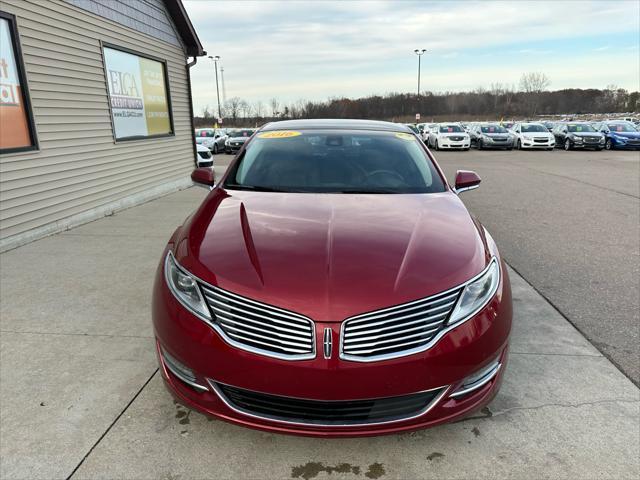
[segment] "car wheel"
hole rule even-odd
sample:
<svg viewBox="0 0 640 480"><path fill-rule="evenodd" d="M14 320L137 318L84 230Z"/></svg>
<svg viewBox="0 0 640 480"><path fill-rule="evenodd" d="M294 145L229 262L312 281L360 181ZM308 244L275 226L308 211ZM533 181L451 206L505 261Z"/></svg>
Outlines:
<svg viewBox="0 0 640 480"><path fill-rule="evenodd" d="M434 148L437 152L439 149L438 142L439 141L435 140L434 147Z"/></svg>
<svg viewBox="0 0 640 480"><path fill-rule="evenodd" d="M605 149L608 150L612 150L613 148L613 144L611 140L612 139L607 139L605 145Z"/></svg>
<svg viewBox="0 0 640 480"><path fill-rule="evenodd" d="M213 153L214 155L218 153L218 147L217 143L214 143L213 148Z"/></svg>
<svg viewBox="0 0 640 480"><path fill-rule="evenodd" d="M517 142L516 146L517 150L521 150L522 148L522 144L520 139L518 139Z"/></svg>
<svg viewBox="0 0 640 480"><path fill-rule="evenodd" d="M513 147L507 147L506 150L511 151L513 150Z"/></svg>
<svg viewBox="0 0 640 480"><path fill-rule="evenodd" d="M484 148L483 144L481 140L477 141L477 148L478 150L482 150Z"/></svg>
<svg viewBox="0 0 640 480"><path fill-rule="evenodd" d="M555 149L553 148L547 148L547 151L552 151Z"/></svg>
<svg viewBox="0 0 640 480"><path fill-rule="evenodd" d="M570 140L567 138L564 142L564 150L567 151L571 150L572 147L571 144Z"/></svg>

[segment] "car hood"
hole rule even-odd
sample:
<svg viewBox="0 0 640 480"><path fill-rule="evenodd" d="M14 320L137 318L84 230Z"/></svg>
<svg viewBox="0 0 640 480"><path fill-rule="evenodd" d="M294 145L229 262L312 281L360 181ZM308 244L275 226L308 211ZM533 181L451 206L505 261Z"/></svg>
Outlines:
<svg viewBox="0 0 640 480"><path fill-rule="evenodd" d="M504 139L508 139L509 137L509 133L483 133L480 135L487 136L490 138Z"/></svg>
<svg viewBox="0 0 640 480"><path fill-rule="evenodd" d="M611 132L611 135L630 139L639 139L640 137L640 132Z"/></svg>
<svg viewBox="0 0 640 480"><path fill-rule="evenodd" d="M602 137L602 134L599 132L571 132L570 134L575 136L582 137Z"/></svg>
<svg viewBox="0 0 640 480"><path fill-rule="evenodd" d="M215 189L185 225L174 246L177 260L195 275L209 283L250 298L297 312L320 321L340 321L353 315L429 296L459 285L482 271L488 261L485 237L458 197L451 192L419 195L368 195L308 194L232 191Z"/></svg>

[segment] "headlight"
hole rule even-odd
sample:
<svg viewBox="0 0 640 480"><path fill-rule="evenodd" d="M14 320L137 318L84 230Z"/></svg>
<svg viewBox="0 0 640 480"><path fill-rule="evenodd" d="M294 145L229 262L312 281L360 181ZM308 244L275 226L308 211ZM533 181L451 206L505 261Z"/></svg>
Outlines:
<svg viewBox="0 0 640 480"><path fill-rule="evenodd" d="M461 323L477 313L480 310L489 302L496 292L500 278L500 271L497 259L494 257L488 267L474 280L465 286L455 307L449 320L448 325L453 325Z"/></svg>
<svg viewBox="0 0 640 480"><path fill-rule="evenodd" d="M580 136L574 135L571 136L572 140L579 142L581 142L583 140Z"/></svg>
<svg viewBox="0 0 640 480"><path fill-rule="evenodd" d="M165 262L165 278L168 286L173 294L180 303L198 316L211 320L211 314L203 298L198 285L196 279L180 266L174 258L171 252L168 252Z"/></svg>

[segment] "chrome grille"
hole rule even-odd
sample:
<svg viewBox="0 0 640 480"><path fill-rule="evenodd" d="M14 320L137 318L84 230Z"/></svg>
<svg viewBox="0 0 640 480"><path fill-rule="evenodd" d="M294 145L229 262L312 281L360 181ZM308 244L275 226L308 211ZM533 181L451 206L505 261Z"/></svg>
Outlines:
<svg viewBox="0 0 640 480"><path fill-rule="evenodd" d="M341 342L341 358L359 361L371 361L408 355L420 351L433 340L445 324L454 306L463 287L430 297L385 309L356 316L346 320L342 325Z"/></svg>
<svg viewBox="0 0 640 480"><path fill-rule="evenodd" d="M304 316L247 298L216 287L201 285L206 301L214 316L214 324L227 342L239 348L256 353L283 359L298 360L314 358L315 354L314 325L312 321Z"/></svg>

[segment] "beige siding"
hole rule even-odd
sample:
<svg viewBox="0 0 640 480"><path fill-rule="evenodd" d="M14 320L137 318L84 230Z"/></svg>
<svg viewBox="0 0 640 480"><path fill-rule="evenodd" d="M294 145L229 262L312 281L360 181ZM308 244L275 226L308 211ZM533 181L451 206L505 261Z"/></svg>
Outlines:
<svg viewBox="0 0 640 480"><path fill-rule="evenodd" d="M159 186L187 178L194 165L185 53L181 48L118 24L59 0L2 0L1 9L16 16L39 143L39 151L0 155L0 240L10 240L30 230L49 226L67 217L115 202L125 197L149 190L157 191ZM167 63L175 132L175 137L129 141L116 143L113 138L101 52L100 40L164 59Z"/></svg>

